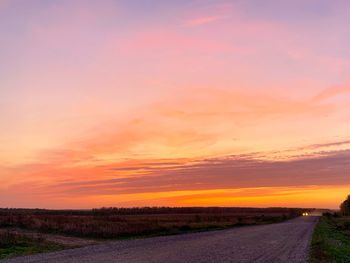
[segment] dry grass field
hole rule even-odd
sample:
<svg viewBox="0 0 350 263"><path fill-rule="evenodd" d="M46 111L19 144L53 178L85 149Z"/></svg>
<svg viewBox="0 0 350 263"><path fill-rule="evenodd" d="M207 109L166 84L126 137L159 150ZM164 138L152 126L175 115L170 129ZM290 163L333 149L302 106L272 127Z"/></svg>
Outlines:
<svg viewBox="0 0 350 263"><path fill-rule="evenodd" d="M221 229L229 227L247 225L273 223L285 220L300 215L301 209L273 208L262 209L252 208L214 208L133 208L127 209L107 208L88 210L38 210L16 209L4 209L0 210L0 228L16 228L36 231L43 233L51 233L75 236L101 239L138 237L180 233L194 231L199 231L213 229Z"/></svg>

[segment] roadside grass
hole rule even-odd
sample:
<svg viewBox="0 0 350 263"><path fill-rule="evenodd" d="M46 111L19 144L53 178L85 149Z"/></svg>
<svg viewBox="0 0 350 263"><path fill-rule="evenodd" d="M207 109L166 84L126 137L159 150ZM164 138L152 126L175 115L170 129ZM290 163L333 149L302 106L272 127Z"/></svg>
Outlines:
<svg viewBox="0 0 350 263"><path fill-rule="evenodd" d="M350 224L350 218L339 218L331 216L322 216L314 231L311 248L310 263L350 263L350 238L349 234Z"/></svg>
<svg viewBox="0 0 350 263"><path fill-rule="evenodd" d="M26 236L18 234L5 231L5 232L0 233L0 260L2 259L20 256L53 251L64 249L68 247L62 245L51 242L48 242L40 238L33 238Z"/></svg>

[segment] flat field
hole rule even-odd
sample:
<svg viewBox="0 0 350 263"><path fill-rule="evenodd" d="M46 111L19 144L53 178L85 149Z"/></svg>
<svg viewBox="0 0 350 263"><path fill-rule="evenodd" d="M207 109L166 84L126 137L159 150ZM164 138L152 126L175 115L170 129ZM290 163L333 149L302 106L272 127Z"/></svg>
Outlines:
<svg viewBox="0 0 350 263"><path fill-rule="evenodd" d="M275 223L298 216L301 212L301 209L279 208L269 208L265 209L249 208L137 208L132 209L102 208L103 209L83 210L38 210L16 209L4 209L0 210L0 228L17 228L36 231L43 233L51 233L102 239L105 238L122 238L153 235L174 234L183 232L213 229L219 229L236 226L260 224Z"/></svg>

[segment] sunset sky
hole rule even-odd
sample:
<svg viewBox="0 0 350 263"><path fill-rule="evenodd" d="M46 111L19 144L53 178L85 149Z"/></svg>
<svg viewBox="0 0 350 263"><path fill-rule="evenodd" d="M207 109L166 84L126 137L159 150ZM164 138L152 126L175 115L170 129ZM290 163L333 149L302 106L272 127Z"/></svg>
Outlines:
<svg viewBox="0 0 350 263"><path fill-rule="evenodd" d="M127 0L28 0L0 0L0 207L86 208L108 206L255 206L322 207L337 208L350 190L350 1L344 0Z"/></svg>

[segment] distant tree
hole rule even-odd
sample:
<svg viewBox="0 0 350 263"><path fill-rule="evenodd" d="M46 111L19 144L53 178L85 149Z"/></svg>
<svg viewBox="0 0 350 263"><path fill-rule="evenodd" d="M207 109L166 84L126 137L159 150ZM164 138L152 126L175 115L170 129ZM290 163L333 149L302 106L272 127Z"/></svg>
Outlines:
<svg viewBox="0 0 350 263"><path fill-rule="evenodd" d="M350 215L350 194L345 201L340 205L340 208L342 215Z"/></svg>

